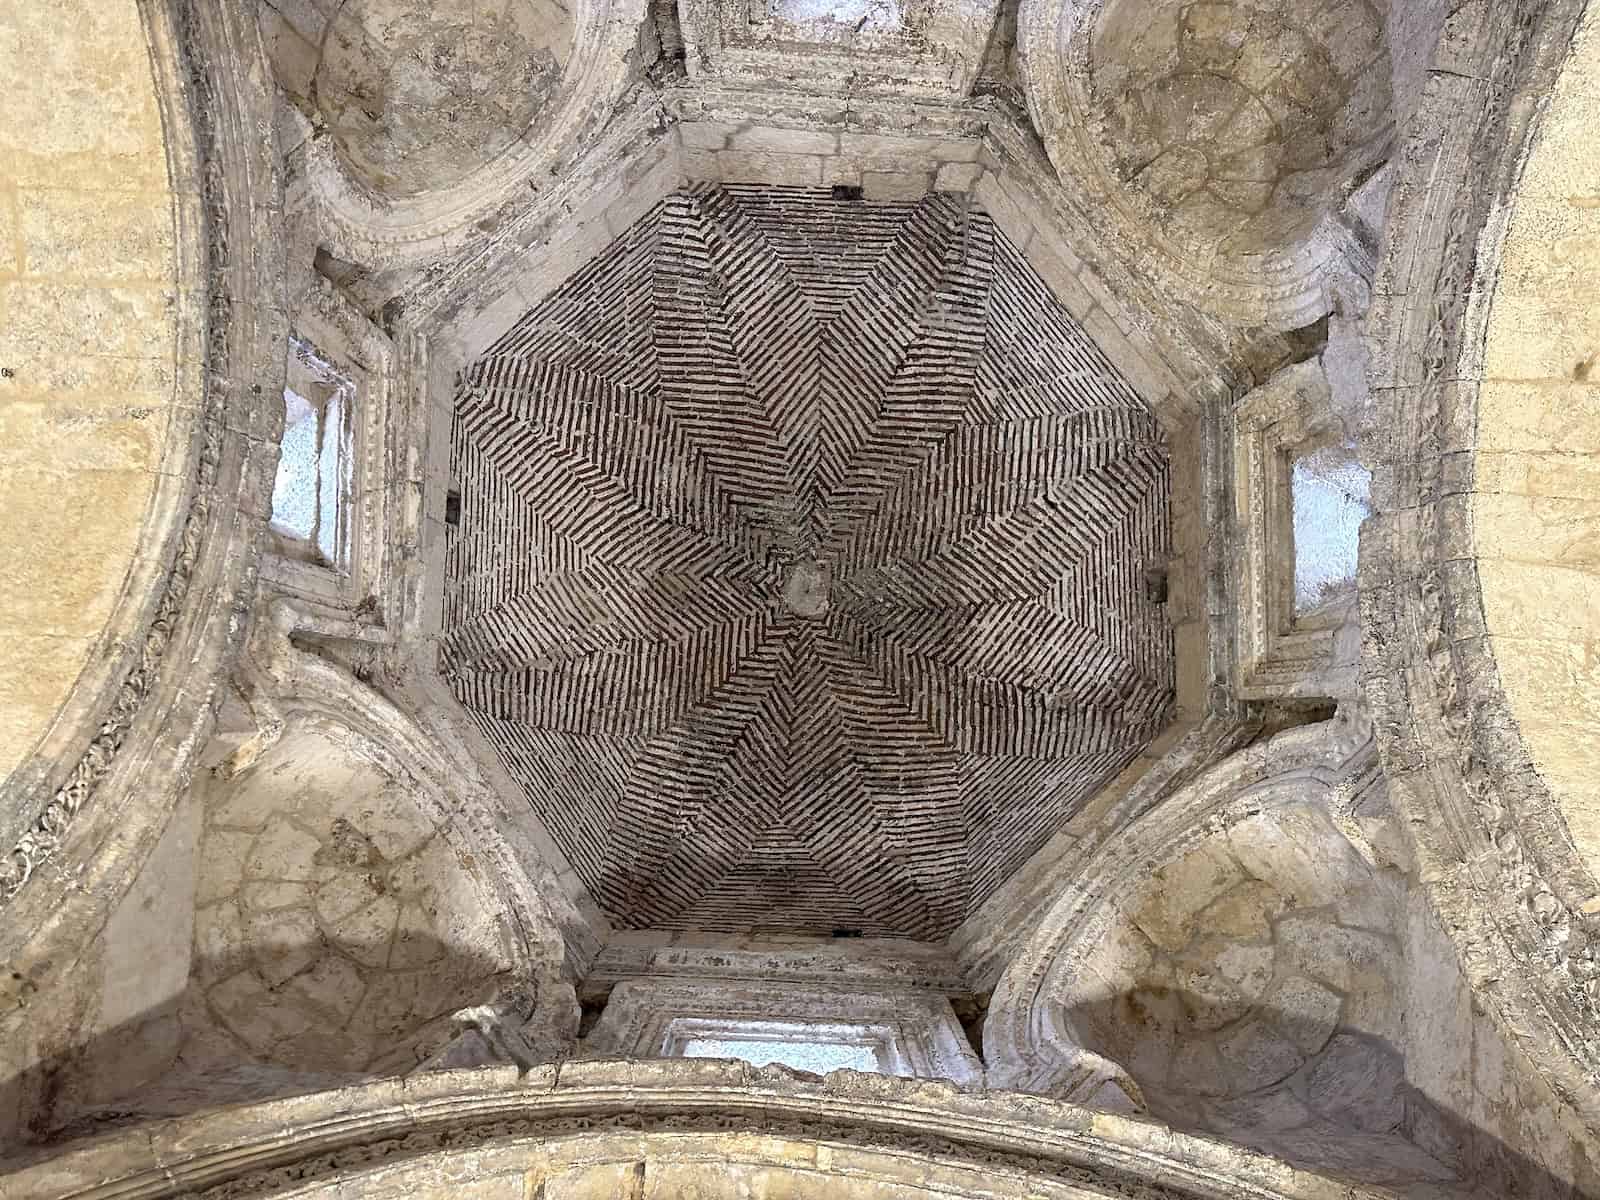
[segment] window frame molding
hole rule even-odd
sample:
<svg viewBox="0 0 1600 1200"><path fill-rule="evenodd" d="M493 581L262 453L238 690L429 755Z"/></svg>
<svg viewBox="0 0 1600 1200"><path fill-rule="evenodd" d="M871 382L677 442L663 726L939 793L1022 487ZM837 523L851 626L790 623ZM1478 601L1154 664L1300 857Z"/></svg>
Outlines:
<svg viewBox="0 0 1600 1200"><path fill-rule="evenodd" d="M396 439L390 436L390 414L396 358L392 341L326 279L316 275L309 293L291 319L291 359L295 340L305 344L313 354L352 383L345 420L351 440L341 523L342 563L331 564L299 554L289 538L268 527L261 570L265 582L321 609L377 624L385 623L386 567L393 506L391 480L397 477L391 466L397 451Z"/></svg>
<svg viewBox="0 0 1600 1200"><path fill-rule="evenodd" d="M846 1026L883 1037L884 1057L898 1069L887 1073L976 1085L983 1080L983 1066L956 1017L948 998L944 994L860 987L708 980L691 980L630 979L615 985L600 1019L581 1046L584 1058L659 1058L681 1056L682 1029L715 1028L724 1032L740 1024L757 1031L761 1025Z"/></svg>
<svg viewBox="0 0 1600 1200"><path fill-rule="evenodd" d="M1333 697L1347 691L1339 658L1339 635L1356 613L1356 590L1297 618L1295 612L1295 551L1293 533L1292 466L1295 455L1336 441L1345 434L1321 361L1312 360L1288 366L1242 398L1232 414L1235 467L1235 562L1240 591L1234 626L1239 696L1250 701Z"/></svg>

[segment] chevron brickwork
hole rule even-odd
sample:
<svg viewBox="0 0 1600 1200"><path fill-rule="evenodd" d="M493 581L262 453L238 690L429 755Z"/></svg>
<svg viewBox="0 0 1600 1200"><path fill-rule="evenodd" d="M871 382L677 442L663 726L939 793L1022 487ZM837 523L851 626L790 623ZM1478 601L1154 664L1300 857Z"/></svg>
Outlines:
<svg viewBox="0 0 1600 1200"><path fill-rule="evenodd" d="M840 927L933 940L945 935L1150 742L1172 715L1174 647L1166 610L1145 597L1144 572L1169 554L1169 455L1156 419L983 211L956 195L934 194L917 203L867 204L808 189L701 184L671 196L521 320L460 377L451 453L462 518L450 535L441 671L608 917L619 927L815 932Z"/></svg>

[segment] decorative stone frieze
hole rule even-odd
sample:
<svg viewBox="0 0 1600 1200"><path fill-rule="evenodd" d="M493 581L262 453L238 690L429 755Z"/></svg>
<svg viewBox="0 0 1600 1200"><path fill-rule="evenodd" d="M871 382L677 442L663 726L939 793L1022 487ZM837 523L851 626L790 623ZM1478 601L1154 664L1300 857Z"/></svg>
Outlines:
<svg viewBox="0 0 1600 1200"><path fill-rule="evenodd" d="M999 8L995 0L907 0L903 3L862 3L858 0L838 0L822 5L796 0L769 0L756 6L735 0L690 0L679 8L687 71L692 80L727 81L746 86L770 86L775 77L813 94L880 94L953 99L966 96L978 75Z"/></svg>
<svg viewBox="0 0 1600 1200"><path fill-rule="evenodd" d="M114 1134L3 1176L8 1195L20 1200L99 1200L112 1195L150 1200L244 1200L293 1188L301 1195L363 1194L388 1171L405 1170L410 1194L456 1194L470 1182L486 1188L504 1173L533 1188L552 1178L553 1191L576 1165L615 1162L616 1171L597 1173L579 1195L611 1196L657 1171L663 1185L683 1184L671 1165L688 1157L707 1163L809 1167L818 1195L848 1195L857 1178L869 1189L919 1182L951 1195L1060 1200L1109 1195L1131 1200L1382 1200L1391 1193L1340 1182L1155 1123L1005 1093L963 1094L950 1085L837 1072L821 1082L726 1061L572 1062L530 1071L448 1071L195 1116L182 1125Z"/></svg>
<svg viewBox="0 0 1600 1200"><path fill-rule="evenodd" d="M1376 514L1364 532L1360 577L1364 641L1361 687L1370 698L1392 796L1417 840L1427 892L1456 946L1471 985L1500 1027L1595 1135L1600 1129L1600 955L1600 915L1595 878L1581 863L1551 795L1532 764L1500 685L1484 618L1472 532L1475 439L1485 321L1499 273L1504 220L1551 88L1570 54L1581 5L1479 3L1457 6L1446 27L1435 70L1401 156L1390 218L1390 234L1368 323L1373 391L1389 408L1365 446L1375 468Z"/></svg>

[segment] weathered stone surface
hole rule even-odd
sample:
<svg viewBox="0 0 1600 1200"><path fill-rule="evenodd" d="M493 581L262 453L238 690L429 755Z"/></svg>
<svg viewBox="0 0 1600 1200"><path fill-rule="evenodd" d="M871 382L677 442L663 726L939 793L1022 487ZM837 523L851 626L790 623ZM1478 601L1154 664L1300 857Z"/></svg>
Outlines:
<svg viewBox="0 0 1600 1200"><path fill-rule="evenodd" d="M544 0L496 0L489 4L460 2L413 4L403 0L355 0L327 13L309 4L267 0L260 7L265 46L283 88L327 130L351 173L382 194L409 195L458 182L518 141L557 97L574 38L574 14L564 6Z"/></svg>
<svg viewBox="0 0 1600 1200"><path fill-rule="evenodd" d="M0 378L0 503L42 548L1 582L1 742L101 730L88 759L50 747L24 764L34 775L122 772L103 796L20 820L34 903L0 984L0 1130L106 1104L81 1125L326 1084L312 1069L407 1071L445 1038L451 1008L501 993L538 1028L473 1027L473 1062L539 1044L493 1097L490 1137L426 1144L427 1132L475 1111L472 1076L445 1070L338 1094L145 1129L34 1179L40 1195L178 1187L197 1130L236 1171L262 1146L385 1120L411 1134L328 1183L305 1163L304 1194L443 1195L1053 1195L1064 1184L1003 1147L1071 1144L1072 1173L1114 1141L1118 1192L1349 1196L1370 1182L1431 1200L1464 1179L1498 1195L1594 1192L1592 864L1579 857L1600 827L1581 791L1596 772L1590 347L1593 189L1579 147L1594 118L1593 28L1568 39L1575 5L1452 4L1442 52L1426 70L1443 3L1326 5L1073 3L1084 42L1032 2L991 31L988 7L801 11L793 3L554 7L303 0L248 5L295 112L270 116L245 8L179 3L87 12L71 38L20 17L22 136L0 132L0 350L28 367ZM1037 338L984 378L993 418L951 423L927 390L953 372L949 353L893 356L906 385L885 401L864 384L844 399L849 489L881 576L846 595L864 554L798 553L804 487L756 509L756 610L780 625L815 625L856 657L829 660L810 687L838 705L841 672L872 670L841 727L892 734L882 759L808 753L853 787L787 785L781 807L747 803L762 741L816 729L816 712L759 647L712 627L736 666L665 717L635 676L599 700L587 674L564 705L502 713L519 787L462 749L461 717L433 679L446 542L475 517L444 457L454 375L690 176L769 187L861 186L855 209L919 202L948 214L945 257L872 258L922 305L879 305L862 361L912 328L972 339L962 307L986 290L976 271L989 218L1052 294L1158 418L1174 463L1175 521L1070 613L1074 632L1039 627L1037 561L1135 536L1126 512L1104 535L1058 524L1086 507L1078 470L1018 494L1001 464L1040 433ZM670 372L628 374L624 401L594 389L641 346L638 304L610 302L581 330L563 294L538 326L578 363L580 401L557 422L520 408L510 423L542 440L501 462L485 611L539 603L553 644L478 646L451 665L473 673L514 659L523 702L583 637L659 650L667 677L699 686L714 655L657 616L660 598L593 564L597 478L623 481L622 522L669 510L668 535L643 539L652 580L693 558L679 543L748 516L751 481L808 459L783 354L743 355L657 476L629 448L673 441L648 415ZM200 863L181 795L195 721L144 753L166 704L208 711L222 636L190 640L201 619L243 635L246 607L226 591L244 542L194 558L207 530L268 514L281 339L270 276L253 295L251 255L289 247L293 303L313 295L370 372L355 503L377 565L286 617L271 568L258 614L304 662L252 656L204 763ZM794 1103L786 1074L713 1063L528 1065L572 1050L578 1008L634 974L680 987L693 985L754 1020L817 1014L872 978L883 1018L991 1042L990 1076L1211 1131L1231 1145L1036 1101L839 1074ZM1354 617L1315 631L1286 626L1270 680L1229 647L1239 629L1275 627L1283 543L1236 527L1280 500L1251 462L1359 432L1379 511L1363 534L1364 678ZM1169 613L1182 728L1070 798L1060 756L995 752L1057 712L1087 713L1088 742L1124 725L1166 659L1138 656L1126 676L1063 683L1107 639L1124 596ZM957 937L962 966L867 937L845 954L771 945L798 923L846 936L967 885L1006 877ZM523 805L575 780L611 796L621 785L575 749L574 719L639 720L614 748L638 810ZM1257 440L1230 436L1237 395L1286 359L1323 388ZM908 474L907 453L953 464L905 486L904 512L960 511L948 540L907 544L870 489ZM617 936L592 900L649 894L682 919L663 944ZM719 232L694 243L706 266L651 292L734 294L749 283ZM688 892L720 871L760 931L715 940ZM966 573L919 574L981 535L1003 615L973 602ZM234 399L223 437L193 437L202 332L211 378ZM572 1140L510 1133L524 1106L577 1095ZM177 554L202 594L150 624L150 580ZM1447 185L1457 167L1516 181L1523 110L1540 143L1512 197ZM1064 156L1053 72L1091 100L1071 134L1113 177ZM770 319L769 350L806 327L775 315L785 292L739 296L740 336ZM95 670L172 640L164 686ZM764 820L757 871L746 832L701 816L732 794ZM219 123L234 159L195 163L184 114ZM307 736L297 721L349 709L368 743ZM820 836L842 803L870 834L866 855ZM963 760L938 829L927 781L956 747ZM827 238L783 221L770 243L803 264ZM926 1152L981 1125L986 1142L959 1171ZM703 310L669 349L716 365ZM1417 103L1426 115L1388 169L1362 180ZM827 921L782 899L811 886L845 897ZM991 1008L985 989L1022 943L1013 1001ZM1532 69L1577 49L1561 88L1523 86ZM532 562L539 588L508 602L498 570ZM187 284L201 259L219 271L205 319ZM96 113L53 81L65 65L94 82ZM67 715L58 700L73 675L105 702ZM584 465L536 500L538 470L577 457ZM175 103L122 86L154 65ZM651 1127L691 1099L706 1128ZM1238 541L1269 552L1240 592ZM1371 287L1373 241L1392 220L1384 279ZM290 182L286 223L273 177L274 130ZM562 108L569 77L611 83ZM901 637L892 661L852 620ZM994 801L990 783L1065 807ZM173 33L208 50L172 66ZM1314 1180L1241 1145L1338 1176ZM611 841L586 860L574 829ZM753 424L782 435L746 454ZM760 1112L753 1134L722 1103ZM1128 438L1100 429L1090 457ZM602 585L626 601L596 617ZM198 484L182 447L206 450ZM178 536L177 499L200 515Z"/></svg>
<svg viewBox="0 0 1600 1200"><path fill-rule="evenodd" d="M0 123L0 407L0 552L9 567L0 578L0 781L6 778L47 734L85 666L87 691L103 684L107 660L91 658L114 615L127 603L141 604L155 573L136 562L163 534L162 512L151 510L165 462L173 408L196 403L194 381L173 377L180 325L193 303L178 294L174 195L155 89L137 5L115 2L19 11L8 27L7 55L20 68Z"/></svg>
<svg viewBox="0 0 1600 1200"><path fill-rule="evenodd" d="M354 1071L401 1048L426 1024L468 1005L496 999L507 986L508 952L481 880L463 862L405 787L352 744L350 736L301 727L291 730L242 777L206 789L206 831L201 842L194 980L244 1054L281 1066ZM259 832L240 831L234 823L244 811L253 814Z"/></svg>

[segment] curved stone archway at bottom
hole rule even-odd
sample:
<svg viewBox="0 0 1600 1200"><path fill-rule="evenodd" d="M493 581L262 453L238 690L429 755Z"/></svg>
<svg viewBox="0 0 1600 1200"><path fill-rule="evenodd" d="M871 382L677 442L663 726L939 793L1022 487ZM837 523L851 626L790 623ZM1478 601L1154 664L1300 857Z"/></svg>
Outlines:
<svg viewBox="0 0 1600 1200"><path fill-rule="evenodd" d="M701 1198L895 1200L982 1196L990 1200L1083 1200L1111 1196L1134 1200L1381 1200L1387 1194L1348 1186L1238 1148L1173 1132L1161 1124L1008 1093L966 1093L954 1087L841 1071L822 1079L728 1061L662 1060L653 1062L570 1063L531 1070L448 1071L198 1115L182 1124L130 1128L8 1174L0 1164L0 1193L16 1200L117 1197L230 1200L290 1194L303 1198L550 1200Z"/></svg>

